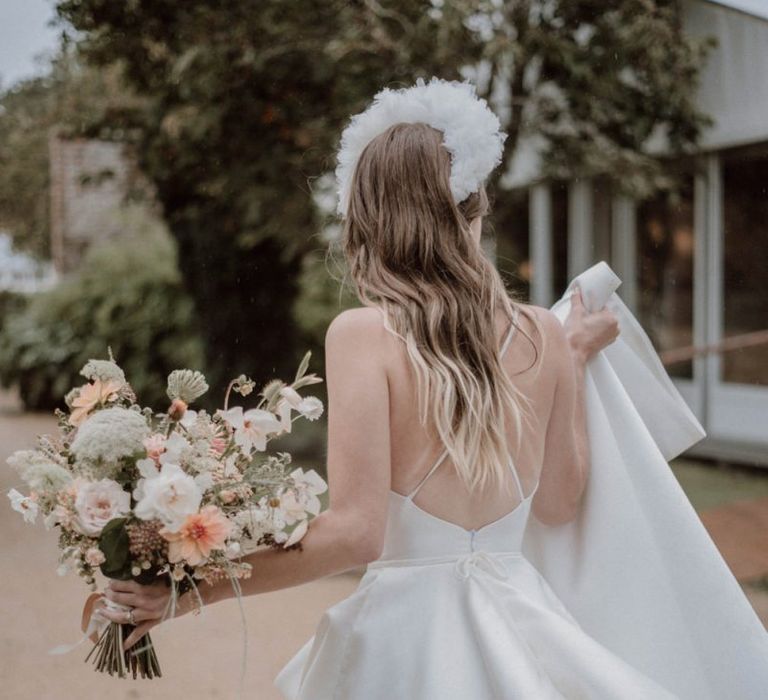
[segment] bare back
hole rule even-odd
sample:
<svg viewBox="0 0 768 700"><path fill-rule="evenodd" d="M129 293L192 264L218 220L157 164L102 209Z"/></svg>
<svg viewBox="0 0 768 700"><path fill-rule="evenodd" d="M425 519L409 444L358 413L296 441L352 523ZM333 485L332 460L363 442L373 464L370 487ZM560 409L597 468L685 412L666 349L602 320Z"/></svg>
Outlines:
<svg viewBox="0 0 768 700"><path fill-rule="evenodd" d="M503 516L517 506L523 499L510 469L504 489L496 485L479 492L469 493L447 455L422 486L418 485L443 452L444 447L429 426L425 429L419 422L416 378L407 356L403 342L394 335L387 333L385 357L390 398L391 490L403 495L410 494L419 486L413 503L435 516L468 529L477 529ZM562 338L552 338L553 323L559 325L547 310L530 306L520 306L516 328L512 328L511 338L506 338L510 325L509 320L501 314L497 320L498 348L507 340L502 363L519 392L528 399L529 405L524 412L522 435L518 436L508 420L508 444L523 492L526 497L533 492L540 480L547 442L547 434L554 402L557 379L561 372Z"/></svg>

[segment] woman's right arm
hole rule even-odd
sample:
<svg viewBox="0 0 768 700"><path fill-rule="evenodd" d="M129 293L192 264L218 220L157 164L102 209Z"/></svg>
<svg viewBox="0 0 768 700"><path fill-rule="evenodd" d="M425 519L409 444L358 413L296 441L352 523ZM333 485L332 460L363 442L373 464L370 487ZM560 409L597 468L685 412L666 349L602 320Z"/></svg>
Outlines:
<svg viewBox="0 0 768 700"><path fill-rule="evenodd" d="M614 314L606 309L593 313L586 312L579 290L573 293L571 311L563 326L554 318L550 325L548 338L557 370L557 375L552 408L545 441L544 464L540 478L540 484L533 506L536 517L546 524L555 525L570 521L577 515L588 477L590 455L584 395L585 371L587 362L602 349L614 341L618 335L618 323Z"/></svg>

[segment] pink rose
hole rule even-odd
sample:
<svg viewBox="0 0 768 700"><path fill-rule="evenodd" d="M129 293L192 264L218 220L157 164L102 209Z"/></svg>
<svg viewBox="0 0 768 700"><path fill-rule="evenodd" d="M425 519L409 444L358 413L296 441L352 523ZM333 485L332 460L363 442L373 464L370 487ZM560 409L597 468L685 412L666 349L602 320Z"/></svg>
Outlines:
<svg viewBox="0 0 768 700"><path fill-rule="evenodd" d="M147 452L147 457L153 459L157 464L161 455L166 449L166 440L165 436L159 433L156 433L143 440L143 444Z"/></svg>
<svg viewBox="0 0 768 700"><path fill-rule="evenodd" d="M77 515L75 526L81 533L94 537L99 535L106 524L112 519L126 515L130 512L130 494L124 490L117 482L109 479L104 479L95 482L79 481L75 502L75 508Z"/></svg>

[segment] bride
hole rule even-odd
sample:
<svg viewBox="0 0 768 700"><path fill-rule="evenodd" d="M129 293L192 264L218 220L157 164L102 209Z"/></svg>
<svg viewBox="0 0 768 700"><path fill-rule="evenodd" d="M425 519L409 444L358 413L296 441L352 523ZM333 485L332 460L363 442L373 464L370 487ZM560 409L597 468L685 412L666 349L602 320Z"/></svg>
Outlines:
<svg viewBox="0 0 768 700"><path fill-rule="evenodd" d="M339 211L344 218L342 242L349 272L363 307L345 311L333 320L326 334L326 376L329 400L327 469L331 500L329 508L314 520L299 552L258 551L248 557L254 572L241 586L244 596L276 590L367 565L358 590L325 613L312 640L287 664L275 682L287 699L484 700L489 698L659 700L680 697L588 634L521 549L528 520L556 529L579 518L590 477L590 447L585 406L585 367L620 333L615 313L605 308L589 312L577 291L564 324L551 312L513 299L480 245L481 224L490 207L483 182L500 161L504 137L496 117L467 84L435 80L402 90L383 90L367 110L353 118L343 135L338 165ZM107 598L131 607L139 624L126 643L131 646L164 617L169 589L112 580ZM233 595L228 581L199 589L208 606ZM192 607L181 598L179 615Z"/></svg>

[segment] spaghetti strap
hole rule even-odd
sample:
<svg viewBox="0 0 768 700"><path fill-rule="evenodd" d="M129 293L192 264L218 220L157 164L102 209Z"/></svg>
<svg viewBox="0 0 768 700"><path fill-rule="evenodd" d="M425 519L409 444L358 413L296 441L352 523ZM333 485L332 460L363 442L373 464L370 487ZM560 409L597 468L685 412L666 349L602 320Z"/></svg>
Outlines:
<svg viewBox="0 0 768 700"><path fill-rule="evenodd" d="M415 487L407 496L409 500L413 499L424 484L438 468L448 454L447 447L440 455L437 460ZM510 343L515 331L517 327L518 307L514 305L513 310L513 316L510 320L510 325L499 351L501 357L503 356ZM509 464L521 499L526 500L519 477L510 459Z"/></svg>
<svg viewBox="0 0 768 700"><path fill-rule="evenodd" d="M409 500L413 499L423 485L436 470L440 465L448 454L448 451L446 447L440 455L434 464L411 492L406 496Z"/></svg>
<svg viewBox="0 0 768 700"><path fill-rule="evenodd" d="M512 460L509 461L509 466L519 494L521 501L527 500L525 496L519 476Z"/></svg>
<svg viewBox="0 0 768 700"><path fill-rule="evenodd" d="M514 335L517 325L518 313L519 315L518 307L514 306L513 311L514 316L510 321L510 325L499 351L500 357L503 357Z"/></svg>

